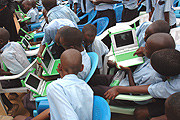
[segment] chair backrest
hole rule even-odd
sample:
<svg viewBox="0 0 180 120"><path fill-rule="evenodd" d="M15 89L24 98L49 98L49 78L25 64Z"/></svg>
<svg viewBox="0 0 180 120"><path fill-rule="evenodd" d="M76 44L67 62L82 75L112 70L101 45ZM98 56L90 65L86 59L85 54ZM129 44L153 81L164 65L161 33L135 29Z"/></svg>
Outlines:
<svg viewBox="0 0 180 120"><path fill-rule="evenodd" d="M97 13L97 11L91 10L90 12L83 15L84 16L79 17L80 20L84 19L87 15L88 16L88 20L87 23L79 25L78 26L79 30L83 31L82 30L82 29L86 24L90 24L93 20L95 17Z"/></svg>
<svg viewBox="0 0 180 120"><path fill-rule="evenodd" d="M91 69L88 75L85 80L85 82L88 82L94 73L97 67L98 61L98 55L94 52L88 52L88 54L91 60Z"/></svg>
<svg viewBox="0 0 180 120"><path fill-rule="evenodd" d="M99 96L94 96L93 111L93 120L110 120L111 116L110 108L106 100L103 98ZM35 101L40 103L38 105L37 107L37 110L35 110L33 111L34 117L36 116L46 109L49 108L49 104L47 98L48 97L42 97L42 100L41 98L37 98L35 99L40 99ZM40 100L42 101L39 101Z"/></svg>
<svg viewBox="0 0 180 120"><path fill-rule="evenodd" d="M92 22L93 23L90 23L95 25L96 23L97 29L97 36L98 36L105 30L109 23L109 18L107 17L103 17L99 18Z"/></svg>
<svg viewBox="0 0 180 120"><path fill-rule="evenodd" d="M114 7L115 14L116 16L116 22L118 22L119 23L122 19L122 17L123 5L118 5Z"/></svg>
<svg viewBox="0 0 180 120"><path fill-rule="evenodd" d="M93 112L93 120L110 120L111 116L110 108L106 100L103 98L99 96L94 96Z"/></svg>

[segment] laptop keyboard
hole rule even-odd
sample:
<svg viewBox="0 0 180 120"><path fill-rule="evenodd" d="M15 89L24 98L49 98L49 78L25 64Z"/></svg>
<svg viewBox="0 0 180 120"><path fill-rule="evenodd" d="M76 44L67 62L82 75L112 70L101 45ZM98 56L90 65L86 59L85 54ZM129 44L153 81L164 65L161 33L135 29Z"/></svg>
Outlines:
<svg viewBox="0 0 180 120"><path fill-rule="evenodd" d="M116 55L117 62L122 61L128 60L133 58L137 58L138 56L137 55L133 56L133 54L137 51L131 51L133 52L123 53L125 54Z"/></svg>

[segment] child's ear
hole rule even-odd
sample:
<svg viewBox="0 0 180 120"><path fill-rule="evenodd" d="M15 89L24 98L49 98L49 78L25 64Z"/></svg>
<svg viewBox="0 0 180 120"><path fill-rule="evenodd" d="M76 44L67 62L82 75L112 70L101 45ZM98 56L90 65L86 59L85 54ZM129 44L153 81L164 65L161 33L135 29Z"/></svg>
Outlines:
<svg viewBox="0 0 180 120"><path fill-rule="evenodd" d="M80 70L80 72L82 72L84 68L84 65L82 63Z"/></svg>

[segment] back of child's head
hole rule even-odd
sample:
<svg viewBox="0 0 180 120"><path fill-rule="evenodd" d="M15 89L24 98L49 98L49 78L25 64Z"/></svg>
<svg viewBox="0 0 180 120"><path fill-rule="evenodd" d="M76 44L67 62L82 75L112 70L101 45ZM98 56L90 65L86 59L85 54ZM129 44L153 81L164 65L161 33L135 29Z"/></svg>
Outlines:
<svg viewBox="0 0 180 120"><path fill-rule="evenodd" d="M168 119L169 120L180 120L180 92L176 92L178 93L175 93L168 97L168 98L165 103L165 113Z"/></svg>
<svg viewBox="0 0 180 120"><path fill-rule="evenodd" d="M153 53L151 57L151 64L154 70L156 70L158 73L167 77L174 76L176 76L180 74L180 52L174 49L161 49L163 50L159 50Z"/></svg>
<svg viewBox="0 0 180 120"><path fill-rule="evenodd" d="M61 60L61 66L63 71L61 72L65 72L69 74L77 74L75 75L79 74L77 73L81 71L82 63L82 56L80 52L78 50L74 49L67 49L69 50L65 50L62 54L60 58Z"/></svg>
<svg viewBox="0 0 180 120"><path fill-rule="evenodd" d="M32 4L32 7L35 8L36 8L36 1L34 0L30 0Z"/></svg>
<svg viewBox="0 0 180 120"><path fill-rule="evenodd" d="M82 36L83 38L82 32L78 29L74 27L69 27L65 26L61 28L58 32L60 36L60 44L66 49L72 48L71 47L71 46L78 47L80 48L82 45Z"/></svg>
<svg viewBox="0 0 180 120"><path fill-rule="evenodd" d="M0 28L0 48L1 48L7 43L10 38L10 33L4 28Z"/></svg>
<svg viewBox="0 0 180 120"><path fill-rule="evenodd" d="M91 24L88 24L84 26L82 30L83 36L83 40L86 45L88 45L92 44L97 34L97 30L95 26Z"/></svg>
<svg viewBox="0 0 180 120"><path fill-rule="evenodd" d="M145 53L146 57L150 58L153 52L158 51L156 50L164 49L168 48L175 49L175 43L173 38L170 34L164 33L156 33L152 35L147 39L145 47L145 51L146 51Z"/></svg>
<svg viewBox="0 0 180 120"><path fill-rule="evenodd" d="M91 24L88 24L84 26L82 30L83 36L85 34L89 36L89 37L93 37L97 35L97 30L95 25Z"/></svg>
<svg viewBox="0 0 180 120"><path fill-rule="evenodd" d="M168 23L166 21L162 20L158 20L154 22L147 28L145 35L146 33L147 37L146 35L144 40L146 41L148 37L155 33L170 33L170 27Z"/></svg>
<svg viewBox="0 0 180 120"><path fill-rule="evenodd" d="M33 7L32 5L32 1L28 0L24 0L22 3L22 5L23 5L25 10L27 11Z"/></svg>
<svg viewBox="0 0 180 120"><path fill-rule="evenodd" d="M57 1L55 0L42 0L42 3L46 10L48 11L54 7L57 6Z"/></svg>

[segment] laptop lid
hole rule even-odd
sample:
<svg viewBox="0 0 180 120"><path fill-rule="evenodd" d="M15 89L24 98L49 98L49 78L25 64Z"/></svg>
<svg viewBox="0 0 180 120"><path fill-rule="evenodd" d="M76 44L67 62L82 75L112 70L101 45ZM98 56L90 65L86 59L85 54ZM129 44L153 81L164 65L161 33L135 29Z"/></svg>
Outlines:
<svg viewBox="0 0 180 120"><path fill-rule="evenodd" d="M129 29L113 33L110 34L113 47L115 52L118 51L134 47L138 47L138 43L135 30L134 28L130 29Z"/></svg>
<svg viewBox="0 0 180 120"><path fill-rule="evenodd" d="M30 73L25 82L25 86L27 87L32 91L37 94L39 94L40 89L41 90L43 82L45 82L43 80L32 73Z"/></svg>
<svg viewBox="0 0 180 120"><path fill-rule="evenodd" d="M25 37L23 37L22 41L21 39L22 46L26 49L30 48L31 46L29 42L27 41Z"/></svg>
<svg viewBox="0 0 180 120"><path fill-rule="evenodd" d="M42 57L45 59L41 59L42 64L43 68L43 69L46 73L51 74L52 69L54 65L55 60L54 59L51 53L47 47L48 46L46 46L43 52Z"/></svg>

